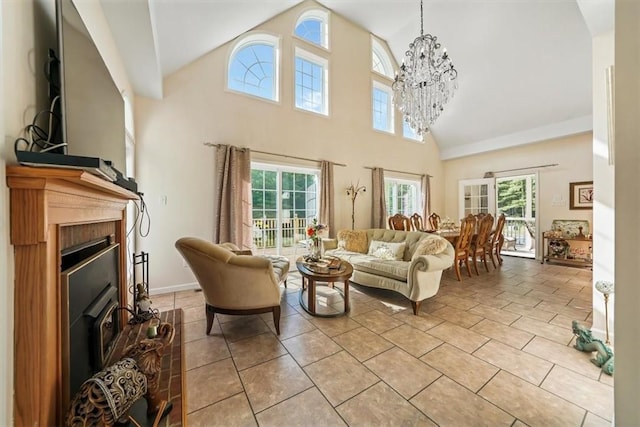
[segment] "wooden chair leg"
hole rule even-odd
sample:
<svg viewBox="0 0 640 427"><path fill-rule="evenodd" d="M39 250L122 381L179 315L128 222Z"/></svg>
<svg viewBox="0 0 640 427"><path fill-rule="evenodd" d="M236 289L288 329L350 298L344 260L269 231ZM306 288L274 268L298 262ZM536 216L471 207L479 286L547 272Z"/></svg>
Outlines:
<svg viewBox="0 0 640 427"><path fill-rule="evenodd" d="M457 278L458 281L461 281L460 266L460 260L455 260L454 264L454 268Z"/></svg>
<svg viewBox="0 0 640 427"><path fill-rule="evenodd" d="M464 261L468 274L470 278L472 277L470 264L469 261L469 255L467 254Z"/></svg>
<svg viewBox="0 0 640 427"><path fill-rule="evenodd" d="M280 335L280 320L281 308L279 305L273 307L273 319L277 335Z"/></svg>
<svg viewBox="0 0 640 427"><path fill-rule="evenodd" d="M411 301L413 312L414 315L418 315L420 310L420 308L422 301Z"/></svg>
<svg viewBox="0 0 640 427"><path fill-rule="evenodd" d="M473 263L474 269L476 273L477 276L479 276L479 273L477 265L477 256L474 252L473 259Z"/></svg>
<svg viewBox="0 0 640 427"><path fill-rule="evenodd" d="M207 323L206 330L206 335L209 335L213 325L215 313L214 308L210 306L207 304L205 304L206 318Z"/></svg>
<svg viewBox="0 0 640 427"><path fill-rule="evenodd" d="M487 255L486 250L484 250L482 255L483 259L484 266L487 272L489 272L487 257Z"/></svg>
<svg viewBox="0 0 640 427"><path fill-rule="evenodd" d="M494 267L495 270L497 267L496 261L494 257L493 251L490 248L489 253L489 255L491 259L492 263Z"/></svg>

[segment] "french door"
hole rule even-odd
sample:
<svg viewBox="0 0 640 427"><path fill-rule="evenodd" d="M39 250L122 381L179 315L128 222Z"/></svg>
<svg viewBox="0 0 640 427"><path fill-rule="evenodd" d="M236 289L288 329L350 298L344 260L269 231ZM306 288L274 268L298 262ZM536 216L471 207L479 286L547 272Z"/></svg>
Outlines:
<svg viewBox="0 0 640 427"><path fill-rule="evenodd" d="M251 176L252 198L253 243L255 248L264 252L281 254L293 252L298 244L306 240L306 225L318 216L319 204L319 171L314 169L298 168L277 165L252 162Z"/></svg>
<svg viewBox="0 0 640 427"><path fill-rule="evenodd" d="M459 180L459 214L460 220L470 214L489 213L495 216L495 185L494 178L484 178L480 179Z"/></svg>
<svg viewBox="0 0 640 427"><path fill-rule="evenodd" d="M538 237L538 230L536 214L538 173L522 175L506 176L495 178L488 178L464 180L459 181L459 214L461 219L468 214L489 213L495 217L503 213L506 217L503 233L505 237L504 253L511 255L532 258L536 257Z"/></svg>

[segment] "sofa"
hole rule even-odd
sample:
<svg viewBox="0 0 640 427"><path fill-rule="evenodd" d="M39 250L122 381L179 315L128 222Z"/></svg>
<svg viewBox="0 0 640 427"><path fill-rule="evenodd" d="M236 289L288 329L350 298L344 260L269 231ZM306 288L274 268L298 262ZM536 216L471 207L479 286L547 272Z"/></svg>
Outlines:
<svg viewBox="0 0 640 427"><path fill-rule="evenodd" d="M363 230L340 230L335 239L323 239L323 248L325 257L335 257L348 262L353 266L354 273L350 281L360 285L397 291L411 301L414 315L418 315L422 301L435 295L438 291L443 270L452 266L455 252L450 242L439 236L424 232L381 229L365 229Z"/></svg>

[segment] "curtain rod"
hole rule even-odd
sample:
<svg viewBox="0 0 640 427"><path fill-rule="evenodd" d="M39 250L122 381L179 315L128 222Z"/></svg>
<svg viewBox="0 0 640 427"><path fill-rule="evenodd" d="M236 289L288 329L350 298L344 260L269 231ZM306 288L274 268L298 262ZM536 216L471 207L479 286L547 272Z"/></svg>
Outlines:
<svg viewBox="0 0 640 427"><path fill-rule="evenodd" d="M559 164L555 163L557 164L550 164L534 166L518 168L503 170L486 172L484 177L487 178L493 177L493 175L497 173L508 172L523 170L534 169L550 167L558 166Z"/></svg>
<svg viewBox="0 0 640 427"><path fill-rule="evenodd" d="M251 152L281 157L313 162L320 162L320 160L306 158L294 156L287 155L256 150L251 149ZM216 147L222 144L218 144L206 142L202 144L209 147ZM339 163L335 163L331 162L336 166L346 167L346 164Z"/></svg>
<svg viewBox="0 0 640 427"><path fill-rule="evenodd" d="M398 170L386 169L383 168L385 172L392 172L405 174L417 176L424 176L433 177L432 175L426 174L422 174L410 172L402 171ZM365 170L366 169L372 170L376 168L374 167L364 166Z"/></svg>

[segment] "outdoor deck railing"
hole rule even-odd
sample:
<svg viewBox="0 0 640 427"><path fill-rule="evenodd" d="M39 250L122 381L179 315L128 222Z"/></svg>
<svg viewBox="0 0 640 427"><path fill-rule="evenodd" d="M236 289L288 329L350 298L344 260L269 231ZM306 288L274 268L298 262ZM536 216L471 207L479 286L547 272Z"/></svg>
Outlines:
<svg viewBox="0 0 640 427"><path fill-rule="evenodd" d="M278 219L253 219L253 241L255 249L264 249L275 248L278 243ZM307 218L290 218L282 221L281 228L281 244L283 248L292 247L302 241L307 239L306 233L307 223Z"/></svg>
<svg viewBox="0 0 640 427"><path fill-rule="evenodd" d="M506 217L505 224L503 230L503 235L506 237L510 237L515 238L515 247L526 248L531 245L531 241L535 241L535 221L520 218Z"/></svg>

